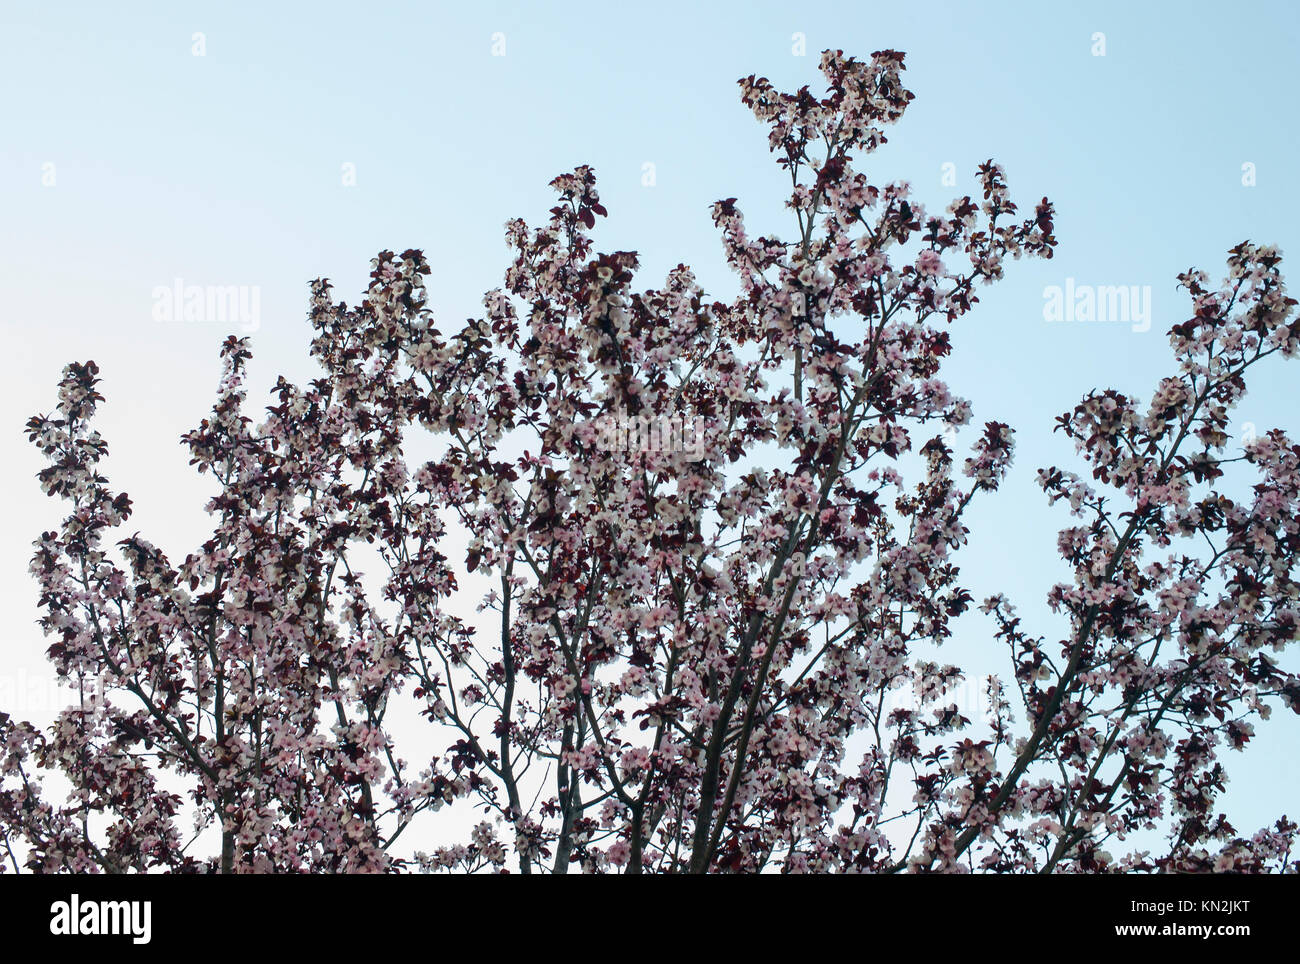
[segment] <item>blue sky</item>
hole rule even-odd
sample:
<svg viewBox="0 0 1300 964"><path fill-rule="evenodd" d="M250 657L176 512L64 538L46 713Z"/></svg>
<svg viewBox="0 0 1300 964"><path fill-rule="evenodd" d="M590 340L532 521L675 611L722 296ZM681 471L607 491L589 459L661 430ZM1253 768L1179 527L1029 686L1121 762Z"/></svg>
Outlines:
<svg viewBox="0 0 1300 964"><path fill-rule="evenodd" d="M1051 423L1089 389L1112 386L1143 396L1173 367L1163 333L1185 315L1175 275L1194 264L1219 277L1227 248L1246 238L1300 252L1296 184L1299 18L1292 4L1108 3L671 3L637 4L88 3L0 4L0 399L0 454L7 511L0 525L0 670L36 680L42 672L33 585L26 573L32 538L57 522L59 507L40 495L33 477L40 464L21 432L27 416L50 408L62 364L93 357L103 368L110 479L137 500L136 526L177 558L204 537L203 486L175 440L205 415L219 374L215 350L231 326L154 321L152 291L172 283L258 286L262 316L254 338L254 399L281 374L308 379L307 281L326 275L349 300L362 290L370 257L383 248L423 247L436 269L430 281L433 310L449 327L478 312L481 293L499 284L507 256L501 225L515 215L537 223L551 203L548 180L582 162L594 166L609 217L597 227L599 247L640 251L646 287L681 260L720 298L735 290L708 214L714 199L736 196L754 233L792 229L764 131L738 101L736 78L758 72L785 89L818 84L817 52L831 46L861 57L886 46L906 51L913 106L865 170L878 181L905 177L932 209L973 188L975 166L991 156L1005 164L1014 197L1026 206L1047 194L1058 206L1056 259L1015 264L956 330L948 381L974 403L977 421L998 418L1018 428L1018 462L1004 492L975 509L967 568L976 596L1005 590L1036 629L1054 639L1062 630L1041 605L1047 588L1064 575L1053 536L1069 517L1046 506L1033 471L1072 456ZM1291 749L1300 733L1295 717L1278 715L1265 727L1230 785L1230 811L1249 832L1293 804L1300 777ZM1081 284L1151 286L1153 323L1145 334L1122 324L1046 324L1043 289L1070 278ZM1300 368L1279 363L1261 374L1233 423L1300 430L1293 379ZM946 658L1005 669L976 616ZM957 186L940 183L947 163L957 166ZM792 53L795 33L806 36L807 56ZM355 165L356 186L342 185L344 164ZM642 185L644 164L654 164L655 186ZM1245 163L1254 164L1255 186L1242 185ZM1105 56L1094 56L1096 32L1105 33ZM494 33L504 35L504 56L493 56Z"/></svg>

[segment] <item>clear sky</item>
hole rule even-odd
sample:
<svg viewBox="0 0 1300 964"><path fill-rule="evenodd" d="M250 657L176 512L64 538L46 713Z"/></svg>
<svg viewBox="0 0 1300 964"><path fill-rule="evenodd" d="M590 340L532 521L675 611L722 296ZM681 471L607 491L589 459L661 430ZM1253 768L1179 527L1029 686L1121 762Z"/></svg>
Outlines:
<svg viewBox="0 0 1300 964"><path fill-rule="evenodd" d="M92 357L102 366L109 478L137 502L133 525L178 560L205 536L204 483L190 471L178 437L205 416L218 378L217 345L237 324L155 320L156 289L182 284L257 288L253 400L282 372L298 382L314 376L306 356L308 279L327 275L349 301L363 289L370 257L383 248L423 247L432 262L431 305L449 327L478 312L481 293L499 284L507 259L501 226L515 215L537 224L551 203L548 180L582 162L593 165L609 216L597 226L597 246L641 252L640 287L658 284L669 266L684 260L718 298L734 291L708 211L713 200L736 196L753 233L792 229L764 131L737 99L736 79L757 72L786 89L819 84L818 51L831 46L862 58L883 47L905 50L914 104L866 171L877 181L906 177L930 208L974 189L975 166L991 156L1003 163L1022 207L1047 194L1058 206L1056 259L1015 264L956 330L948 381L974 404L976 420L1006 420L1018 430L1018 462L1004 491L975 509L966 571L976 597L1004 590L1035 630L1055 640L1065 630L1041 604L1048 587L1066 574L1055 552L1055 531L1069 522L1033 484L1035 469L1072 458L1052 421L1091 389L1112 386L1144 397L1173 364L1164 333L1187 314L1175 275L1195 264L1219 278L1227 249L1247 237L1300 253L1297 174L1300 15L1291 3L836 3L704 2L610 3L23 3L0 0L0 452L5 513L0 518L0 707L37 719L52 713L29 565L32 540L61 516L33 480L40 463L21 432L28 416L52 408L61 366ZM1228 811L1247 834L1296 804L1298 718L1277 713L1232 771ZM1152 325L1044 321L1044 290L1074 284L1150 286ZM1300 363L1276 364L1258 378L1233 424L1300 431L1295 383ZM991 623L977 614L963 621L948 660L1006 671L1005 653L990 647ZM946 164L956 165L956 187L942 184Z"/></svg>

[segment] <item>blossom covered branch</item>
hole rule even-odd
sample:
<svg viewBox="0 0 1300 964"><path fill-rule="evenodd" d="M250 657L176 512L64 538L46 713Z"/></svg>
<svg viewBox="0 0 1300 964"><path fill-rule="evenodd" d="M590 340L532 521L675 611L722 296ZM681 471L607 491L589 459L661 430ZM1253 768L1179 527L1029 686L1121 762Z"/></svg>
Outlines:
<svg viewBox="0 0 1300 964"><path fill-rule="evenodd" d="M1039 473L1044 492L1078 518L1057 540L1075 575L1048 599L1067 629L1057 644L1029 634L1003 596L981 607L1010 653L1012 685L989 680L987 720L971 721L950 698L964 671L935 660L974 601L958 577L966 508L1005 480L1015 448L1010 426L990 420L963 457L947 441L973 414L940 378L949 332L1015 258L1053 256L1054 208L1045 198L1022 214L993 160L978 168L979 193L928 213L905 183L873 184L857 169L911 102L900 53L882 50L863 62L829 50L821 59L827 93L780 93L763 77L740 81L742 101L769 130L769 149L791 180L792 237L751 237L734 197L711 210L741 294L711 301L682 264L657 289L635 289L636 253L595 250L595 218L608 216L587 166L552 181L558 200L542 227L508 222L511 263L477 319L445 329L426 304L430 266L420 251L381 252L360 305L336 302L326 280L312 282L312 352L323 374L304 388L280 379L260 424L245 413L246 339L227 339L217 403L185 441L197 468L217 479L213 537L175 566L139 535L121 536L132 506L98 471L106 446L92 426L100 382L94 362L67 366L55 414L31 419L29 433L48 461L41 484L71 507L61 527L40 537L33 561L54 666L85 694L48 732L0 715L0 820L11 862L34 870L676 872L813 872L1295 869L1289 819L1243 839L1215 806L1225 778L1219 747L1241 748L1277 704L1300 712L1300 685L1276 656L1296 637L1300 447L1273 431L1228 458L1227 419L1254 364L1295 353L1299 328L1272 249L1243 243L1231 252L1224 286L1184 273L1194 316L1170 332L1178 368L1144 405L1113 391L1093 393L1058 421L1093 478L1052 467ZM613 445L626 420L694 428L694 444ZM1249 501L1233 501L1222 480L1243 470L1258 475ZM1166 849L1113 853L1135 835L1160 829ZM48 803L41 773L56 770L72 787L65 801ZM412 736L389 715L414 705L426 731ZM435 442L433 458L411 461L414 437ZM398 751L406 742L427 749L413 766ZM209 854L192 854L195 839L221 841Z"/></svg>

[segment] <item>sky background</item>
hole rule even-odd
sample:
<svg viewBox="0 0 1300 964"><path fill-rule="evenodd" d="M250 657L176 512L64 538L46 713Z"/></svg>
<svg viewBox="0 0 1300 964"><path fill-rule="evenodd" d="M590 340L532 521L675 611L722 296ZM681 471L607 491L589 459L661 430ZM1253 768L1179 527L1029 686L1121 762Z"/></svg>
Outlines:
<svg viewBox="0 0 1300 964"><path fill-rule="evenodd" d="M783 175L767 152L766 131L739 102L736 79L757 72L788 91L807 83L820 93L819 51L832 46L863 59L882 47L904 50L914 101L886 147L863 167L875 183L905 177L932 211L975 188L975 167L991 156L1005 165L1013 197L1026 208L1046 194L1056 203L1059 247L1053 261L1016 262L954 331L947 381L974 404L976 421L1004 420L1018 429L1018 460L1002 493L973 507L964 570L976 598L1005 591L1034 630L1056 640L1064 628L1042 605L1049 586L1067 576L1054 536L1070 517L1050 507L1033 481L1037 467L1071 462L1071 447L1051 425L1089 389L1111 387L1143 397L1174 367L1164 333L1189 313L1175 276L1193 265L1221 278L1227 249L1246 238L1300 251L1296 159L1300 18L1292 4L1104 3L624 3L1 3L0 7L0 458L5 512L0 518L0 708L38 720L56 712L28 567L33 539L60 520L64 506L39 494L37 454L22 434L27 418L51 409L63 364L93 358L103 371L100 429L111 445L106 474L136 502L132 525L177 561L207 536L206 482L192 473L178 438L207 414L219 376L217 348L234 324L154 320L154 288L174 284L251 286L261 291L251 384L254 414L279 373L301 383L316 374L308 358L308 280L331 277L338 297L356 301L378 250L422 247L431 261L430 304L447 329L480 312L482 293L498 285L508 260L502 225L511 216L540 224L553 200L547 181L581 163L593 165L609 216L596 227L597 248L640 252L639 288L660 284L668 267L685 261L715 298L735 292L708 210L715 199L736 196L752 234L793 231ZM1243 757L1232 754L1227 809L1245 834L1296 808L1298 718L1276 713ZM1120 323L1045 323L1044 288L1076 284L1151 286L1151 331ZM1261 370L1233 421L1238 433L1280 426L1300 436L1294 362ZM946 658L987 670L1008 668L986 617L965 618ZM946 163L956 165L956 187L941 183ZM1243 164L1254 164L1255 186L1243 185Z"/></svg>

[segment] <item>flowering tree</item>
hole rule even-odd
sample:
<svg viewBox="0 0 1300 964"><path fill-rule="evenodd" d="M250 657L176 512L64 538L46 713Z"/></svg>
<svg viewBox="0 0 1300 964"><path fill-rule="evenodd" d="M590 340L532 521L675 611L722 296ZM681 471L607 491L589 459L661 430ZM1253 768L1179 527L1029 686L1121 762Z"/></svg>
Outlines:
<svg viewBox="0 0 1300 964"><path fill-rule="evenodd" d="M865 62L826 52L827 95L785 94L752 75L739 83L791 185L794 235L751 238L733 198L712 207L741 294L731 303L708 300L684 265L655 290L633 290L634 252L597 253L589 234L604 211L589 167L553 180L559 199L544 227L507 224L513 259L478 319L448 333L425 306L428 265L419 251L379 254L362 304L336 303L325 280L312 283L313 353L324 373L304 389L280 378L261 424L245 414L246 340L230 337L213 414L184 438L195 465L218 481L212 537L177 565L138 535L120 537L132 506L98 471L107 446L91 425L100 396L94 362L66 367L56 414L31 419L29 435L49 461L40 483L71 506L62 527L39 538L33 562L53 664L83 692L47 732L0 714L0 826L13 870L350 871L425 869L540 871L1039 871L1295 869L1289 820L1244 839L1217 810L1224 745L1240 750L1276 702L1300 711L1300 681L1279 669L1277 655L1297 634L1300 449L1275 430L1228 457L1228 410L1244 395L1246 370L1272 354L1294 355L1300 330L1270 247L1233 248L1224 285L1184 273L1192 316L1169 332L1178 365L1146 405L1113 391L1093 393L1058 421L1092 474L1042 469L1040 485L1074 517L1057 542L1075 577L1050 593L1064 631L1056 642L1031 634L1000 595L981 607L1010 657L1008 686L990 679L985 719L971 721L950 698L963 670L931 658L973 603L955 564L970 500L996 490L1012 461L1012 429L989 421L964 459L949 444L972 410L938 378L953 324L1014 257L1053 255L1053 206L1045 199L1022 217L993 161L979 167L981 194L928 214L903 184L875 185L853 167L909 105L901 54L884 50ZM408 465L403 442L415 431L434 434L438 457ZM390 721L391 708L413 701L427 721L415 735ZM428 853L396 845L422 812L427 814ZM1228 472L1256 474L1245 502L1225 494ZM50 771L72 787L63 801L48 801ZM437 746L409 765L398 745Z"/></svg>

